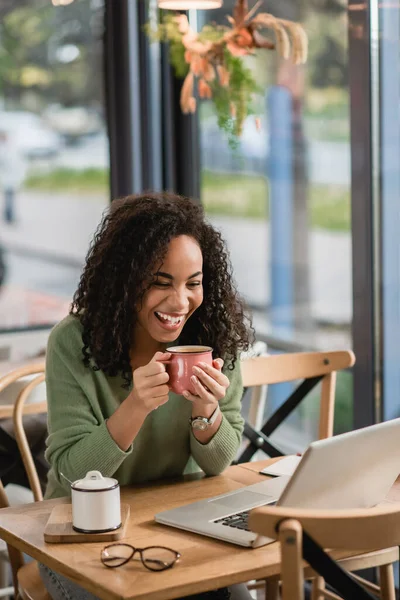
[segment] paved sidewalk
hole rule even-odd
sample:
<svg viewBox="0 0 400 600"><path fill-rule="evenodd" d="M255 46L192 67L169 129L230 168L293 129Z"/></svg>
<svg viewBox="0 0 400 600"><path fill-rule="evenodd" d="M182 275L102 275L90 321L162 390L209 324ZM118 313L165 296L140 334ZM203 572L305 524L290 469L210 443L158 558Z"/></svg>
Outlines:
<svg viewBox="0 0 400 600"><path fill-rule="evenodd" d="M17 248L52 254L54 258L58 257L81 264L83 261L94 233L104 211L108 206L109 200L107 196L100 194L75 194L59 192L52 193L46 192L27 192L23 191L17 195L16 206L16 223L8 224L0 219L0 242L4 247Z"/></svg>
<svg viewBox="0 0 400 600"><path fill-rule="evenodd" d="M65 298L70 298L75 288L90 242L103 213L108 205L108 199L105 195L38 192L21 192L17 198L17 219L15 224L0 223L0 244L8 251L8 283L28 286L40 292L53 293ZM351 234L330 232L323 230L313 230L309 235L310 316L314 319L335 324L350 324L352 315L351 284ZM270 294L269 285L269 224L254 220L242 220L226 217L213 217L212 222L220 229L228 243L236 278L241 291L252 304L267 306ZM48 262L46 258L53 259L53 264Z"/></svg>

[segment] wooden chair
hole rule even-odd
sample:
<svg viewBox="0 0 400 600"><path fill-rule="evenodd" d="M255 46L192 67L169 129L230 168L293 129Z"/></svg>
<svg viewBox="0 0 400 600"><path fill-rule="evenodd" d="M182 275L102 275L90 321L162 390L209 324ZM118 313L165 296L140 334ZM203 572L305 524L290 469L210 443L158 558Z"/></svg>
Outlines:
<svg viewBox="0 0 400 600"><path fill-rule="evenodd" d="M283 600L304 600L304 577L312 573L318 577L318 573L323 572L327 581L341 596L323 589L312 596L313 600L323 598L354 600L371 600L379 597L395 600L393 571L381 571L380 590L377 586L348 573L340 567L345 561L337 563L324 552L323 548L337 549L373 551L400 544L400 504L387 504L367 509L339 510L335 511L298 509L268 506L255 509L249 515L249 525L252 531L279 540L281 545L282 582ZM304 566L303 559L307 561L309 566Z"/></svg>
<svg viewBox="0 0 400 600"><path fill-rule="evenodd" d="M47 413L47 401L26 403L35 388L44 382L45 378L45 364L43 360L35 363L25 365L10 372L0 378L0 394L13 386L20 390L16 400L13 404L0 405L0 419L13 417L15 436L28 479L35 501L41 501L43 497L38 477L24 429L23 422L23 416L28 415ZM23 386L15 384L21 384L21 379Z"/></svg>
<svg viewBox="0 0 400 600"><path fill-rule="evenodd" d="M250 399L248 421L251 425L257 429L261 428L263 422L263 418L267 393L267 385L262 384L260 385L254 385L244 386L250 388L251 395ZM268 356L267 351L267 343L260 341L256 341L247 352L242 352L240 359L242 363L256 357L264 357Z"/></svg>
<svg viewBox="0 0 400 600"><path fill-rule="evenodd" d="M23 416L29 414L39 414L47 412L47 401L26 404L33 390L46 379L44 373L45 366L43 361L21 367L7 374L0 379L0 392L24 378L28 378L18 395L14 404L0 405L0 418L13 418L16 439L35 501L41 501L43 498L39 480L23 426ZM11 566L16 600L52 600L41 579L36 560L25 564L22 553L8 544L8 550ZM0 508L9 507L9 502L5 489L0 480Z"/></svg>
<svg viewBox="0 0 400 600"><path fill-rule="evenodd" d="M303 380L285 402L269 418L260 429L254 427L252 423L246 423L244 434L250 442L239 458L238 462L249 462L256 452L261 449L272 458L284 455L269 438L272 433L288 416L317 384L321 383L318 439L324 439L333 436L336 377L338 371L352 367L356 361L352 351L331 351L329 352L293 353L246 358L240 362L244 388L294 381ZM341 562L348 571L355 571L373 567L379 567L381 580L388 581L393 577L393 564L398 558L397 548L390 548L362 555ZM267 578L265 582L258 582L248 585L249 589L258 589L265 584L266 600L278 600L280 576ZM312 600L322 600L325 589L323 577L314 577L313 582ZM392 596L383 588L382 600L392 600Z"/></svg>
<svg viewBox="0 0 400 600"><path fill-rule="evenodd" d="M284 455L268 438L317 384L321 382L319 429L318 439L323 439L333 435L333 429L336 377L337 371L349 368L354 365L355 359L354 354L350 351L333 351L331 352L312 352L281 354L247 358L241 361L241 369L244 388L251 388L273 384L294 381L301 379L301 383L284 403L268 420L259 430L255 429L252 423L246 423L244 434L250 441L249 446L240 458L238 462L249 462L257 450L261 449L271 457Z"/></svg>

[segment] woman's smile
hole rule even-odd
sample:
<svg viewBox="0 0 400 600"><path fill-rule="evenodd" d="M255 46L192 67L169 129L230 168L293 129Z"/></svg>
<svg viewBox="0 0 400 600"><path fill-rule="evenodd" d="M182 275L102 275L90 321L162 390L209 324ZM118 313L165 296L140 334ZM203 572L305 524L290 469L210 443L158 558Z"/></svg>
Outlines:
<svg viewBox="0 0 400 600"><path fill-rule="evenodd" d="M186 315L185 314L181 315L176 315L176 313L169 313L158 311L153 312L161 324L161 326L168 330L172 330L175 331L180 328L185 319Z"/></svg>

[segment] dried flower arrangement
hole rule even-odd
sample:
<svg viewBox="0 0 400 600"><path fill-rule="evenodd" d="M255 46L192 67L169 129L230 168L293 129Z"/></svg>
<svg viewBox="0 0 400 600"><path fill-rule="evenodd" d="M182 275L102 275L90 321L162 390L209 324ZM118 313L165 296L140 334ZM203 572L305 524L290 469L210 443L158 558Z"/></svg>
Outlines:
<svg viewBox="0 0 400 600"><path fill-rule="evenodd" d="M243 57L254 54L258 49L276 50L285 59L290 59L296 64L302 64L307 60L308 41L306 33L300 24L287 20L279 19L268 13L256 13L262 1L258 1L253 9L249 10L247 0L237 0L232 16L227 16L230 26L206 25L199 33L195 33L190 27L187 17L183 14L166 14L156 30L147 25L147 32L152 40L170 42L170 59L177 76L184 78L181 92L180 103L183 113L194 113L196 109L196 85L199 98L209 98L213 100L217 113L219 126L227 133L230 144L234 146L242 131L245 118L254 112L252 105L252 99L259 90L253 72L244 64ZM274 33L274 42L267 36Z"/></svg>

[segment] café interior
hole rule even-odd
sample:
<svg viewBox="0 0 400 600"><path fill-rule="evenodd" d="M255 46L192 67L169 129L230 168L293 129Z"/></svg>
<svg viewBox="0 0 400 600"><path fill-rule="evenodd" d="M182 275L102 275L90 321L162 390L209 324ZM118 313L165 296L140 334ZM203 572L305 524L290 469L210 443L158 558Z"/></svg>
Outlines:
<svg viewBox="0 0 400 600"><path fill-rule="evenodd" d="M0 598L30 600L134 600L249 598L256 600L395 599L399 593L400 497L394 429L400 416L400 165L400 3L368 0L0 0ZM47 343L53 327L68 315L96 228L114 200L149 191L175 193L201 204L206 220L222 235L228 249L234 281L253 326L254 340L238 359L243 387L240 409L244 425L236 456L222 474L195 473L158 481L108 488L118 491L118 527L75 529L78 499L89 498L79 510L95 522L102 501L90 492L64 498L44 499L49 465L44 455L49 431L46 392ZM305 503L249 503L244 514L232 509L223 524L236 531L232 539L211 534L196 524L172 527L155 521L156 513L287 478L289 487L302 478ZM77 594L54 595L42 579L42 566L79 586ZM107 555L106 544L116 543L121 556ZM331 501L319 502L321 488L329 491ZM151 558L150 547L170 553ZM246 596L234 595L238 583Z"/></svg>

